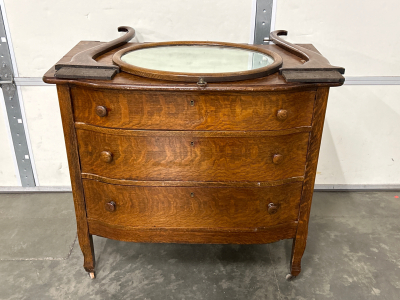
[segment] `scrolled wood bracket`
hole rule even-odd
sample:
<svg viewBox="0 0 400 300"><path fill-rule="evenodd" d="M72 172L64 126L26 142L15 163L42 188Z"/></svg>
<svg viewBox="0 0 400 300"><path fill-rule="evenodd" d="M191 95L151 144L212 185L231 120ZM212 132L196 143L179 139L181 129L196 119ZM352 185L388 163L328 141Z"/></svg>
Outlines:
<svg viewBox="0 0 400 300"><path fill-rule="evenodd" d="M345 79L342 75L346 70L342 67L332 66L327 59L318 53L300 46L288 42L280 38L279 36L286 36L288 31L282 30L271 31L270 38L274 43L280 47L301 58L305 62L302 66L286 68L288 67L280 68L280 74L284 77L287 82L308 82L319 83L317 82L326 83L343 83Z"/></svg>
<svg viewBox="0 0 400 300"><path fill-rule="evenodd" d="M117 27L119 32L127 32L123 36L106 43L100 45L80 52L73 56L70 62L56 64L55 66L56 72L54 76L57 78L68 79L96 79L111 80L120 70L119 66L107 64L98 63L95 59L105 53L126 43L135 37L135 31L133 28L126 26Z"/></svg>

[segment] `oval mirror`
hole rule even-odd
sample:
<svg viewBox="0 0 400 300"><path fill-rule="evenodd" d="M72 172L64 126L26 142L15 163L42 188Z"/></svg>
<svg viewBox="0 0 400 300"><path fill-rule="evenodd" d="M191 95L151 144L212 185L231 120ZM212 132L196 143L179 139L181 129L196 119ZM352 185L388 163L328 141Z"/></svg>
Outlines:
<svg viewBox="0 0 400 300"><path fill-rule="evenodd" d="M227 81L242 80L266 76L277 71L282 64L282 58L277 54L261 47L229 43L205 42L166 42L162 43L139 44L128 48L123 49L114 54L113 61L120 66L122 71L140 76L158 79L180 81L198 82L201 78L207 82Z"/></svg>

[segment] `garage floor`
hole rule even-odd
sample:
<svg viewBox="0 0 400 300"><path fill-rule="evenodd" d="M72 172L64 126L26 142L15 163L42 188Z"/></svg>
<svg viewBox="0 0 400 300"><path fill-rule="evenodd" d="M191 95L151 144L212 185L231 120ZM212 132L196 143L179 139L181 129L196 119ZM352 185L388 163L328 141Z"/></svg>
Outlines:
<svg viewBox="0 0 400 300"><path fill-rule="evenodd" d="M285 276L288 272L291 241L287 240L267 245L206 245L144 244L126 243L94 237L97 266L97 278L92 281L82 267L83 259L76 237L76 227L71 193L0 194L0 299L164 299L352 299L400 299L400 199L395 192L315 192L308 242L302 265L302 273L293 281L286 281Z"/></svg>

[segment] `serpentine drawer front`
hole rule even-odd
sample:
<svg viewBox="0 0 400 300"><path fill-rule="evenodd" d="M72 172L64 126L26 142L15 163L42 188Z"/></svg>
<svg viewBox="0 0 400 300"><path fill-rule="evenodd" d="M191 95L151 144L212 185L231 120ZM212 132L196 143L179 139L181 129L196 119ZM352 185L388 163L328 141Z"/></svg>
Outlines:
<svg viewBox="0 0 400 300"><path fill-rule="evenodd" d="M273 136L244 133L238 137L216 132L153 132L104 129L100 132L77 129L77 136L82 172L117 179L140 180L217 181L267 181L280 180L292 177L304 176L304 169L309 138L309 132L304 132L286 135Z"/></svg>
<svg viewBox="0 0 400 300"><path fill-rule="evenodd" d="M86 76L110 76L119 70L112 60L115 49L98 57L101 71L93 71L96 61L90 62L90 68L76 70L70 67L75 61L70 58L100 44L96 42L81 42L56 65L63 67L56 77L54 67L44 77L45 82L57 84L58 93L71 177L77 222L79 243L84 256L84 268L94 277L95 262L92 235L130 242L178 243L256 244L273 242L283 239L293 239L290 274L296 277L301 271L301 259L305 249L312 196L329 87L338 86L343 83L287 83L278 71L281 57L286 68L302 66L303 62L300 58L274 45L262 46L239 46L245 49L261 49L267 65L269 58L275 63L264 67L264 77L254 78L255 70L234 73L228 82L207 82L203 77L197 82L190 82L194 77L189 74L185 81L167 81L169 75L148 74L142 78L138 69L126 67L111 80L87 79ZM296 80L300 74L294 70L286 73L286 77ZM81 79L67 77L70 73L79 75ZM209 78L215 81L223 75L218 74ZM116 62L123 60L123 55L118 55Z"/></svg>
<svg viewBox="0 0 400 300"><path fill-rule="evenodd" d="M112 90L86 89L79 87L72 87L71 92L73 103L75 121L104 127L134 129L175 130L281 130L305 126L311 126L311 122L315 96L315 90L295 92L271 93L225 93L216 95L215 93L197 93L149 92L125 91L117 94Z"/></svg>
<svg viewBox="0 0 400 300"><path fill-rule="evenodd" d="M236 188L230 187L162 187L128 186L108 184L85 179L83 183L85 191L88 219L98 221L111 226L121 226L155 228L165 228L169 227L176 228L236 228L241 229L260 228L293 222L297 220L302 183L298 182L286 185L259 188L253 187Z"/></svg>

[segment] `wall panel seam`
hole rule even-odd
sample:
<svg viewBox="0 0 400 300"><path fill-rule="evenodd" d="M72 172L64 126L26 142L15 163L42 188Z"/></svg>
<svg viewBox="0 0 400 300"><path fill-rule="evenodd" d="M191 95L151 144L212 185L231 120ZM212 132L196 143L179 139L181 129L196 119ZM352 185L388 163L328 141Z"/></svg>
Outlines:
<svg viewBox="0 0 400 300"><path fill-rule="evenodd" d="M37 185L38 181L30 139L24 107L21 90L15 83L8 84L4 83L1 85L4 96L2 100L4 103L4 108L7 116L9 133L12 136L10 141L14 154L15 160L17 164L18 170L17 174L21 185ZM7 20L4 1L0 0L1 20L1 35L2 39L1 44L3 53L2 58L3 67L7 73L8 71L10 77L18 76L18 74L11 36ZM15 114L13 118L11 114ZM29 160L26 164L25 160Z"/></svg>
<svg viewBox="0 0 400 300"><path fill-rule="evenodd" d="M22 184L19 170L16 155L14 150L11 132L10 125L8 121L8 117L4 98L3 93L0 92L0 99L2 110L3 112L5 125L8 137L8 140L13 160L14 169L17 182L19 186L22 186Z"/></svg>
<svg viewBox="0 0 400 300"><path fill-rule="evenodd" d="M5 5L4 0L0 0L0 8L2 12L3 20L4 25L7 37L7 42L9 46L9 48L11 59L13 66L13 68L14 78L19 76L16 60L16 55L15 57L14 49L11 36L10 29L8 23L7 15Z"/></svg>
<svg viewBox="0 0 400 300"><path fill-rule="evenodd" d="M272 8L271 21L270 30L271 32L275 30L276 18L277 4L277 0L273 0L272 4Z"/></svg>

